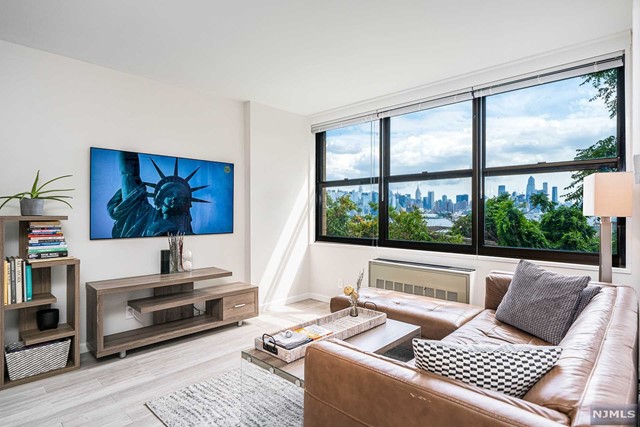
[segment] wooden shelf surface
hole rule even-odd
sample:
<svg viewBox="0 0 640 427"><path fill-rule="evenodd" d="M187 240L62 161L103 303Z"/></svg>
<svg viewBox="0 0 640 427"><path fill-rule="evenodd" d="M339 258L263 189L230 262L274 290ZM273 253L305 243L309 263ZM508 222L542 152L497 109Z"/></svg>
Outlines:
<svg viewBox="0 0 640 427"><path fill-rule="evenodd" d="M80 263L80 259L73 257L62 257L58 258L47 259L35 260L28 260L27 263L32 266L33 269L46 268L58 266L72 265L76 265Z"/></svg>
<svg viewBox="0 0 640 427"><path fill-rule="evenodd" d="M27 346L69 337L76 335L76 331L69 325L65 323L63 324L59 324L57 328L43 331L36 329L21 332L21 339Z"/></svg>
<svg viewBox="0 0 640 427"><path fill-rule="evenodd" d="M33 295L33 299L30 301L19 303L14 304L4 305L4 310L15 310L23 308L34 307L51 304L57 302L57 298L53 294L46 292L47 293L35 294Z"/></svg>
<svg viewBox="0 0 640 427"><path fill-rule="evenodd" d="M28 216L12 215L7 216L0 216L0 221L48 221L63 220L67 220L69 216Z"/></svg>
<svg viewBox="0 0 640 427"><path fill-rule="evenodd" d="M62 368L39 374L25 378L16 380L9 380L8 374L5 376L4 383L1 388L3 389L28 383L60 374L66 372L78 369L80 365L76 365L72 359L69 359L66 366Z"/></svg>
<svg viewBox="0 0 640 427"><path fill-rule="evenodd" d="M123 332L105 336L103 351L98 353L98 357L119 352L121 351L146 345L169 339L175 338L213 328L230 323L235 323L235 321L230 321L224 322L220 319L204 314L189 318L145 327Z"/></svg>
<svg viewBox="0 0 640 427"><path fill-rule="evenodd" d="M147 313L191 304L197 302L205 301L246 292L248 290L256 287L255 285L239 282L228 284L218 285L197 289L190 291L167 295L150 297L128 301L128 305L141 313Z"/></svg>
<svg viewBox="0 0 640 427"><path fill-rule="evenodd" d="M215 267L209 267L207 268L195 269L190 272L185 272L169 274L156 274L99 281L87 282L86 286L94 289L98 295L102 295L127 292L174 285L231 276L233 272Z"/></svg>

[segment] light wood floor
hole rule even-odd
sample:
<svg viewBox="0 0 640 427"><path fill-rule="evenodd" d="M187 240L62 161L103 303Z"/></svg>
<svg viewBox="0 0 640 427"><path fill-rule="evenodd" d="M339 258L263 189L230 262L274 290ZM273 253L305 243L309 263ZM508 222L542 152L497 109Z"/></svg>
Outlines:
<svg viewBox="0 0 640 427"><path fill-rule="evenodd" d="M82 369L47 379L0 391L0 426L27 426L163 426L144 405L147 401L230 370L240 367L240 350L251 347L254 338L264 332L308 320L329 312L329 304L311 300L305 301L265 311L259 317L246 321L241 328L233 325L129 352L126 358L108 357L98 361L90 354L82 354Z"/></svg>

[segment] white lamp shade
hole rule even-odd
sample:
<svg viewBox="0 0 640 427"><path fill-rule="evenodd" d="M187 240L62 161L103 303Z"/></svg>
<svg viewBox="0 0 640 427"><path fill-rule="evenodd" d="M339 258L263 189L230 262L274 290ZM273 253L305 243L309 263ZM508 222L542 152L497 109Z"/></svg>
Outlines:
<svg viewBox="0 0 640 427"><path fill-rule="evenodd" d="M583 183L583 214L587 216L612 217L628 217L632 216L633 172L609 172L607 173L595 173L584 178Z"/></svg>

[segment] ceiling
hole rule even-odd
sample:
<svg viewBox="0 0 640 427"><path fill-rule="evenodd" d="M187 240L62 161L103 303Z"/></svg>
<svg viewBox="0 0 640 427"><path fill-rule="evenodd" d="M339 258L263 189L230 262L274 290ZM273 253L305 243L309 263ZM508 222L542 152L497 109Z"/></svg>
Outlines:
<svg viewBox="0 0 640 427"><path fill-rule="evenodd" d="M250 100L304 115L308 115L419 86L618 33L631 28L631 0L543 0L529 1L497 0L323 0L0 0L0 39L226 98Z"/></svg>

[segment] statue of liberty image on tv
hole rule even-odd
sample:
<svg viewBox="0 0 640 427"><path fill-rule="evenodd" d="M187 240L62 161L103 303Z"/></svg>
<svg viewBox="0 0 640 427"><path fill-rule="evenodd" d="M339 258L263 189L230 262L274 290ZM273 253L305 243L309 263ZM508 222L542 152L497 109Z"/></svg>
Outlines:
<svg viewBox="0 0 640 427"><path fill-rule="evenodd" d="M143 182L140 177L140 163L137 153L125 152L120 152L120 167L122 188L117 191L107 205L107 209L114 222L112 233L113 238L148 236L163 236L176 233L193 234L192 221L190 210L193 202L200 203L209 203L211 202L192 197L192 193L208 187L208 185L191 188L189 182L197 172L199 168L195 170L185 178L178 176L178 158L176 158L173 175L166 176L154 161L150 159L158 174L160 179L157 183ZM155 192L148 192L147 187L153 188ZM153 202L149 203L148 198Z"/></svg>
<svg viewBox="0 0 640 427"><path fill-rule="evenodd" d="M120 238L165 236L169 234L183 233L187 235L232 232L233 185L232 164L147 155L131 152L97 149L92 148L92 211L91 238ZM104 207L93 212L101 203ZM109 171L102 170L110 164ZM117 164L117 175L113 170Z"/></svg>

